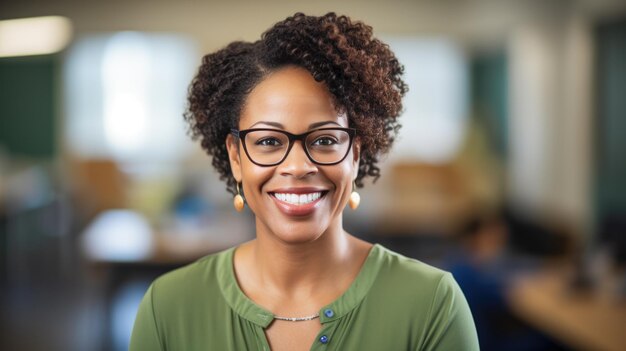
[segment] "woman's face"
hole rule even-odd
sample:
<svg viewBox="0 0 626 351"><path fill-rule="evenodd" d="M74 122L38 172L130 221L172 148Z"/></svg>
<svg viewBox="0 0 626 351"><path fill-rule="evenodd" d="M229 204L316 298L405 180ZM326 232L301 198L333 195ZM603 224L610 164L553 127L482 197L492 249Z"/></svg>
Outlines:
<svg viewBox="0 0 626 351"><path fill-rule="evenodd" d="M301 141L296 141L284 161L278 165L265 167L254 164L245 153L240 142L230 135L226 139L233 176L242 184L247 204L256 215L257 235L270 235L284 243L300 243L314 241L328 230L342 230L341 215L352 190L352 184L358 172L359 146L356 140L343 161L335 165L319 165L312 162L306 155ZM338 113L333 105L331 96L324 84L316 82L307 70L290 66L279 70L268 76L251 91L242 110L239 126L239 130L254 128L267 128L283 130L298 135L317 128L348 127L347 116ZM294 204L294 193L298 198Z"/></svg>

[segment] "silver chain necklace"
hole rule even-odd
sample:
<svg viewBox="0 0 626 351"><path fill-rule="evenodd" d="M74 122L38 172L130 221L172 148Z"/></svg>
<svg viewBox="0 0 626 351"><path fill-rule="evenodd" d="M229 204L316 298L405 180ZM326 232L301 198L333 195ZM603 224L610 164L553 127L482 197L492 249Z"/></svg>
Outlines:
<svg viewBox="0 0 626 351"><path fill-rule="evenodd" d="M302 317L286 317L274 316L274 318L279 320L286 321L294 322L305 321L309 321L320 317L319 313L316 313L316 314L308 316Z"/></svg>

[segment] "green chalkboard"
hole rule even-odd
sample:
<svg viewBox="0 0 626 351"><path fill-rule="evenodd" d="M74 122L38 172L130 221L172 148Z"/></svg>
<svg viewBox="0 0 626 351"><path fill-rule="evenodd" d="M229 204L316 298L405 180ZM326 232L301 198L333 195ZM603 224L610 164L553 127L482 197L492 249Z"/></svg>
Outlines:
<svg viewBox="0 0 626 351"><path fill-rule="evenodd" d="M45 158L52 158L55 154L55 144L56 134L55 117L57 102L56 83L55 79L58 65L58 57L54 55L35 56L12 58L0 58L0 146L12 156L18 157Z"/></svg>
<svg viewBox="0 0 626 351"><path fill-rule="evenodd" d="M470 60L471 88L471 97L473 113L474 118L478 118L487 128L490 143L493 148L501 158L505 159L507 155L508 133L508 76L507 59L506 54L502 51L477 55Z"/></svg>
<svg viewBox="0 0 626 351"><path fill-rule="evenodd" d="M607 214L618 212L626 215L626 18L619 21L598 25L595 33L596 43L596 123L595 144L596 166L596 197L598 214L600 219Z"/></svg>

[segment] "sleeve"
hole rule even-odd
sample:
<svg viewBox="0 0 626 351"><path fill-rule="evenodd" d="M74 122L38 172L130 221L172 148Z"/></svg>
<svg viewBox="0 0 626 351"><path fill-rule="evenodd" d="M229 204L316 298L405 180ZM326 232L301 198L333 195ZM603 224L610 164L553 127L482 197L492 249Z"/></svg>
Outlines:
<svg viewBox="0 0 626 351"><path fill-rule="evenodd" d="M129 351L164 351L161 345L153 307L153 285L151 285L145 294L140 304L135 321L131 337Z"/></svg>
<svg viewBox="0 0 626 351"><path fill-rule="evenodd" d="M435 294L429 313L429 325L423 350L460 350L467 351L479 350L479 344L476 330L472 315L466 300L460 288L450 273L445 273L439 282Z"/></svg>

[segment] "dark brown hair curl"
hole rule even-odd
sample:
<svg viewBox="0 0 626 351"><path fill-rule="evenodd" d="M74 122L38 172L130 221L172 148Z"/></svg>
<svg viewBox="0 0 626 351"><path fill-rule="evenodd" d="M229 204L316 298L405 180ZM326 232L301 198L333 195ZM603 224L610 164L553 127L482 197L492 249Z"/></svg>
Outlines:
<svg viewBox="0 0 626 351"><path fill-rule="evenodd" d="M240 114L246 98L252 89L267 75L285 66L294 65L307 69L317 81L325 83L334 98L337 108L348 116L350 126L356 128L361 143L360 160L356 186L363 187L363 178L370 176L376 180L381 173L377 165L380 156L388 152L401 126L397 120L402 108L402 98L408 89L402 78L403 68L387 45L372 36L372 28L361 22L354 22L345 16L338 16L332 12L320 17L310 16L298 13L276 24L262 35L261 39L255 42L234 42L217 52L206 55L189 89L188 106L184 116L189 126L189 133L194 140L200 139L202 148L213 157L212 163L225 181L230 192L235 193L235 181L231 172L225 140L231 128L237 128Z"/></svg>

